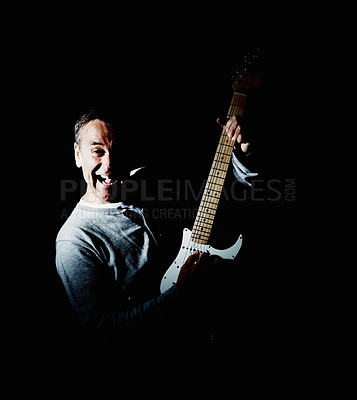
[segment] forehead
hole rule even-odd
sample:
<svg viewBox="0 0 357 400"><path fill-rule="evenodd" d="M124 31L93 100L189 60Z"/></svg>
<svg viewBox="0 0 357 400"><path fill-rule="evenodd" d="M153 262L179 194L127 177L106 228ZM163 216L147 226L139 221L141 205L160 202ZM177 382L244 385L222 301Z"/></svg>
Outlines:
<svg viewBox="0 0 357 400"><path fill-rule="evenodd" d="M115 137L113 129L111 125L104 122L98 119L94 119L96 120L89 121L86 125L82 127L81 134L81 140L89 145L94 144L112 145Z"/></svg>

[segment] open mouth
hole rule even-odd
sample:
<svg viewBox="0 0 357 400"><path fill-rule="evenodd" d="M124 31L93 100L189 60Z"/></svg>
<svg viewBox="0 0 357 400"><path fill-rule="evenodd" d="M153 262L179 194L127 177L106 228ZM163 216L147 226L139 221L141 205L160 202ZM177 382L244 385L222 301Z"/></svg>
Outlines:
<svg viewBox="0 0 357 400"><path fill-rule="evenodd" d="M108 176L96 175L96 177L101 184L107 187L112 186L117 183L117 180L109 177Z"/></svg>

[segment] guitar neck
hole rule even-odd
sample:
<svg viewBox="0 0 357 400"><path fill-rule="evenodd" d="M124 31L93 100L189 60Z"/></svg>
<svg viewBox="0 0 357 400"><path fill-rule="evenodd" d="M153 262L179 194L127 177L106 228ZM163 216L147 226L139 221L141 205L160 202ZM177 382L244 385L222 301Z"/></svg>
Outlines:
<svg viewBox="0 0 357 400"><path fill-rule="evenodd" d="M201 244L207 244L209 239L222 191L228 169L230 163L235 142L227 136L225 128L223 128L211 168L208 177L193 227L191 237L191 241ZM227 118L238 115L242 116L246 100L246 95L234 92L227 115Z"/></svg>

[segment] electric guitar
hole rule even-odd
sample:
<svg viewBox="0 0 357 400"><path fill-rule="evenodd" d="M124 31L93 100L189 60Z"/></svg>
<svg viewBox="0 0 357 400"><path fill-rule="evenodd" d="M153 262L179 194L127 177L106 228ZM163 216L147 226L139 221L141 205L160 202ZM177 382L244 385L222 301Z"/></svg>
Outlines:
<svg viewBox="0 0 357 400"><path fill-rule="evenodd" d="M192 254L197 251L219 256L224 259L234 259L240 250L242 243L242 235L240 234L235 244L229 248L221 250L213 248L208 243L218 205L235 144L227 135L225 128L223 128L218 145L208 177L192 230L184 228L182 241L179 252L176 258L164 275L161 281L160 290L163 293L176 283L181 267ZM243 66L237 70L238 74L232 83L233 95L227 115L227 119L237 114L242 117L247 97L246 93L254 87L260 84L261 80L260 74L256 71L255 65L258 58L257 51L252 54L249 54L245 57Z"/></svg>

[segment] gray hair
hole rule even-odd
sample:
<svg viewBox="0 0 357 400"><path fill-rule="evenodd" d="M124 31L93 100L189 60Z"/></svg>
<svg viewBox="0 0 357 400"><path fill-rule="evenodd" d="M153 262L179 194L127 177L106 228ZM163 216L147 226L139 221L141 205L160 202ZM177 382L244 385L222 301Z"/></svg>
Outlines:
<svg viewBox="0 0 357 400"><path fill-rule="evenodd" d="M96 119L103 121L108 125L110 125L112 133L115 135L116 131L115 127L117 123L116 118L117 118L115 114L111 113L111 111L99 111L91 109L82 114L79 118L75 123L74 129L75 141L79 147L80 146L81 138L81 130L87 123Z"/></svg>
<svg viewBox="0 0 357 400"><path fill-rule="evenodd" d="M94 110L89 110L84 113L81 116L76 122L74 127L75 141L78 145L79 146L80 145L81 137L81 132L80 132L83 126L87 124L89 122L96 119L101 119L101 118L98 113Z"/></svg>

